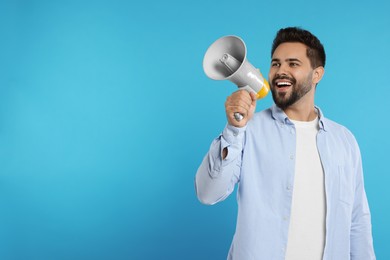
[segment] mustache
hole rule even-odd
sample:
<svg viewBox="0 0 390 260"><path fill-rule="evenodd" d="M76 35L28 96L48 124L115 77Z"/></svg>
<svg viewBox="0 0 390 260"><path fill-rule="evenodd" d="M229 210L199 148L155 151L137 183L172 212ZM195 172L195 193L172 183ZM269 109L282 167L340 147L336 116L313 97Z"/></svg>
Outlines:
<svg viewBox="0 0 390 260"><path fill-rule="evenodd" d="M272 85L275 85L277 80L284 80L282 79L290 81L291 83L295 85L296 81L296 79L292 77L290 77L286 75L281 75L279 76L275 76L277 77L273 78L272 83Z"/></svg>

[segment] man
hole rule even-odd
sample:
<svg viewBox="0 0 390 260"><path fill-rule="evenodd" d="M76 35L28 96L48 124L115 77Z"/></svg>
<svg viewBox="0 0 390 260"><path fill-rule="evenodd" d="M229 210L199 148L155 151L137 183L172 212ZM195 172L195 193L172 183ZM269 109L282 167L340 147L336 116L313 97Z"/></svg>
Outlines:
<svg viewBox="0 0 390 260"><path fill-rule="evenodd" d="M358 145L353 135L344 127L324 117L322 112L314 103L315 90L324 73L325 53L323 46L315 36L303 29L293 27L279 30L274 40L271 53L272 57L269 80L275 106L255 114L256 95L245 91L237 91L227 98L225 107L228 123L220 136L214 140L196 175L196 190L199 200L205 204L214 204L225 199L233 190L236 183L238 183L237 199L238 203L238 214L236 230L227 259L240 260L271 260L275 259L298 260L317 260L321 259L346 260L370 260L375 259L372 239L370 213L364 188L361 158ZM241 121L237 121L233 116L236 111L245 116Z"/></svg>

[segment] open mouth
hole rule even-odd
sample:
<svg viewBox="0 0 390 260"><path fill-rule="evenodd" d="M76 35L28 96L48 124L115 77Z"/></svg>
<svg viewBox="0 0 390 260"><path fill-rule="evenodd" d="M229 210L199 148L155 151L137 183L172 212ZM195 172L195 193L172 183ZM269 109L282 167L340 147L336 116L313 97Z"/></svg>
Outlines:
<svg viewBox="0 0 390 260"><path fill-rule="evenodd" d="M287 87L293 86L292 85L292 83L287 81L278 81L280 82L276 82L276 86L280 88Z"/></svg>
<svg viewBox="0 0 390 260"><path fill-rule="evenodd" d="M274 85L276 86L278 90L283 91L287 91L287 89L291 87L294 84L289 81L285 80L277 80Z"/></svg>

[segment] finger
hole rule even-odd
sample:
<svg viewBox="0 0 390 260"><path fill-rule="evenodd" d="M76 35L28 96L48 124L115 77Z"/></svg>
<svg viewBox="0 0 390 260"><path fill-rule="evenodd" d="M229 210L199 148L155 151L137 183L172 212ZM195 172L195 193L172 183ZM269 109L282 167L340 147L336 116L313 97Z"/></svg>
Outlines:
<svg viewBox="0 0 390 260"><path fill-rule="evenodd" d="M257 100L257 94L253 92L251 92L250 95L252 103L254 103L252 102Z"/></svg>
<svg viewBox="0 0 390 260"><path fill-rule="evenodd" d="M252 99L249 93L236 93L231 96L227 98L227 102L226 103L227 105L236 106L243 106L244 108L248 108L252 103Z"/></svg>
<svg viewBox="0 0 390 260"><path fill-rule="evenodd" d="M229 103L231 104L227 104L226 107L227 112L238 112L242 113L247 114L248 112L251 108L252 107L251 104L241 103L233 104Z"/></svg>
<svg viewBox="0 0 390 260"><path fill-rule="evenodd" d="M227 112L230 114L233 114L237 112L242 114L246 114L248 113L248 109L241 106L230 106L227 108Z"/></svg>
<svg viewBox="0 0 390 260"><path fill-rule="evenodd" d="M252 99L252 98L249 92L245 90L240 90L238 91L237 91L232 94L232 98L235 99L235 98L243 100L244 102L251 103Z"/></svg>
<svg viewBox="0 0 390 260"><path fill-rule="evenodd" d="M247 117L252 110L253 109L252 104L252 96L245 90L240 90L235 92L230 96L226 98L225 106L226 114L228 118L230 123L237 126L237 122L239 125L245 124L246 120L242 120L238 123L234 115L236 113L240 113L244 118L248 118Z"/></svg>
<svg viewBox="0 0 390 260"><path fill-rule="evenodd" d="M254 107L256 107L257 98L257 94L253 93L251 93L252 101L251 100L251 105L252 109Z"/></svg>

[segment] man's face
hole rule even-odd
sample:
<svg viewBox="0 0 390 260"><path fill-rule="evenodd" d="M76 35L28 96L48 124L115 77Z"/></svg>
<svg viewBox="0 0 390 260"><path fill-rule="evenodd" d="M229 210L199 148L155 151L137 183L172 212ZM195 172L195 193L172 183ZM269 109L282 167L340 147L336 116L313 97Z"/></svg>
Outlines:
<svg viewBox="0 0 390 260"><path fill-rule="evenodd" d="M313 70L311 67L310 61L305 53L307 48L303 43L281 43L276 49L272 57L271 66L269 74L269 80L273 98L276 105L281 108L284 109L292 105L308 93L316 85L313 82Z"/></svg>

